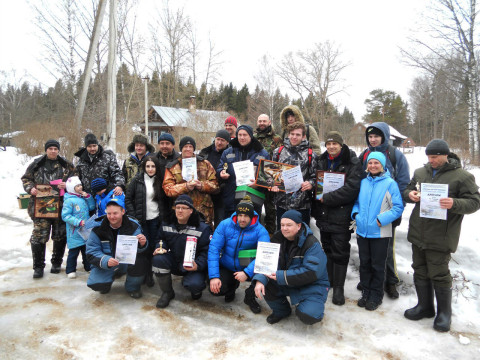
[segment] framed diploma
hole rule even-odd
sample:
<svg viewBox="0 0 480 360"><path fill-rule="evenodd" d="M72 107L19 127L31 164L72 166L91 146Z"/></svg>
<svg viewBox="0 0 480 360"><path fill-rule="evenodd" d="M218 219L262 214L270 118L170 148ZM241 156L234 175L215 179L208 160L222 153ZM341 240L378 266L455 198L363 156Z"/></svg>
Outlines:
<svg viewBox="0 0 480 360"><path fill-rule="evenodd" d="M261 159L257 168L257 171L255 179L255 185L266 188L270 188L274 186L278 186L281 191L285 191L285 185L282 176L282 172L286 170L291 169L295 167L295 165L292 165L273 161L264 159Z"/></svg>

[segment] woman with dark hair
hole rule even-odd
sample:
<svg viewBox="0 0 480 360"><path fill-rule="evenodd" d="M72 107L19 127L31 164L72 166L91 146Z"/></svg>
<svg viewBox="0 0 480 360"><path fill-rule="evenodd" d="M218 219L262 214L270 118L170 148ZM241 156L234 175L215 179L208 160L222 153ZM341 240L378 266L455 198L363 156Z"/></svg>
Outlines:
<svg viewBox="0 0 480 360"><path fill-rule="evenodd" d="M130 183L127 189L125 201L126 211L128 215L136 218L140 223L143 230L143 234L147 237L149 250L147 252L150 264L153 254L155 241L161 221L162 211L163 207L161 203L161 192L162 182L160 178L160 165L156 157L149 155L144 160L141 166L141 170ZM152 270L147 271L146 282L147 286L152 287L154 283Z"/></svg>

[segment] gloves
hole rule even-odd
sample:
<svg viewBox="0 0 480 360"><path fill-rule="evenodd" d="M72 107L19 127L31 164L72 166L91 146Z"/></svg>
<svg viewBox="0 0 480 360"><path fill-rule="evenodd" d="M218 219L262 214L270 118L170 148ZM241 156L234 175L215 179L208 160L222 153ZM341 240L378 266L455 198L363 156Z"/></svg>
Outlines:
<svg viewBox="0 0 480 360"><path fill-rule="evenodd" d="M352 220L350 223L349 230L353 230L355 233L356 229L356 220Z"/></svg>

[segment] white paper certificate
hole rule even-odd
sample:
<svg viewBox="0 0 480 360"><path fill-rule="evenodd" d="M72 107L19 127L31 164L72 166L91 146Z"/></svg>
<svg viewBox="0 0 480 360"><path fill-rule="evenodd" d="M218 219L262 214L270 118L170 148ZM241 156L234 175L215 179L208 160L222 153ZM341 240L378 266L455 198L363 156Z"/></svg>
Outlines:
<svg viewBox="0 0 480 360"><path fill-rule="evenodd" d="M302 188L301 187L303 182L303 177L300 166L296 166L292 168L282 171L282 177L284 184L286 193L292 193L297 191Z"/></svg>
<svg viewBox="0 0 480 360"><path fill-rule="evenodd" d="M255 262L254 273L258 273L268 275L270 275L276 272L278 267L279 254L280 250L280 244L276 243L262 242L258 242Z"/></svg>
<svg viewBox="0 0 480 360"><path fill-rule="evenodd" d="M447 219L447 209L442 209L440 206L440 198L448 198L448 184L440 184L422 183L421 186L420 209L420 217L445 220Z"/></svg>
<svg viewBox="0 0 480 360"><path fill-rule="evenodd" d="M182 176L183 180L187 181L197 180L197 161L196 157L191 157L193 158L188 158L182 159Z"/></svg>
<svg viewBox="0 0 480 360"><path fill-rule="evenodd" d="M119 263L124 264L135 264L136 257L138 245L138 240L136 236L118 235L117 237L117 241L115 255L115 259L119 261Z"/></svg>
<svg viewBox="0 0 480 360"><path fill-rule="evenodd" d="M326 172L324 173L323 194L324 194L335 191L336 190L344 186L345 176L345 174L343 174Z"/></svg>
<svg viewBox="0 0 480 360"><path fill-rule="evenodd" d="M255 179L254 168L254 164L249 160L244 160L246 161L235 162L232 164L233 166L236 178L236 186L248 185L248 184L252 183L252 179Z"/></svg>

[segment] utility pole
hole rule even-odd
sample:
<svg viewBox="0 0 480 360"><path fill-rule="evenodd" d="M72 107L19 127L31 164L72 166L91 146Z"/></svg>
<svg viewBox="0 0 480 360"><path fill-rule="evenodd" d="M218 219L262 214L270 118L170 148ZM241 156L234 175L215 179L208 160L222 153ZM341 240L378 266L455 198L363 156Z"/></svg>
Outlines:
<svg viewBox="0 0 480 360"><path fill-rule="evenodd" d="M107 85L107 138L109 147L115 152L116 150L116 61L117 39L117 0L110 0L109 38L109 46L108 63L107 76L108 80Z"/></svg>
<svg viewBox="0 0 480 360"><path fill-rule="evenodd" d="M145 82L145 94L144 99L145 97L145 135L149 138L148 133L148 85L149 77L147 76L143 78L142 78ZM152 139L149 139L151 143Z"/></svg>
<svg viewBox="0 0 480 360"><path fill-rule="evenodd" d="M80 133L81 130L81 126L86 100L87 94L91 78L91 73L93 65L101 31L102 23L105 11L106 5L106 0L99 0L93 31L92 37L90 43L86 62L83 77L83 84L76 110L75 117L75 121L77 129Z"/></svg>

